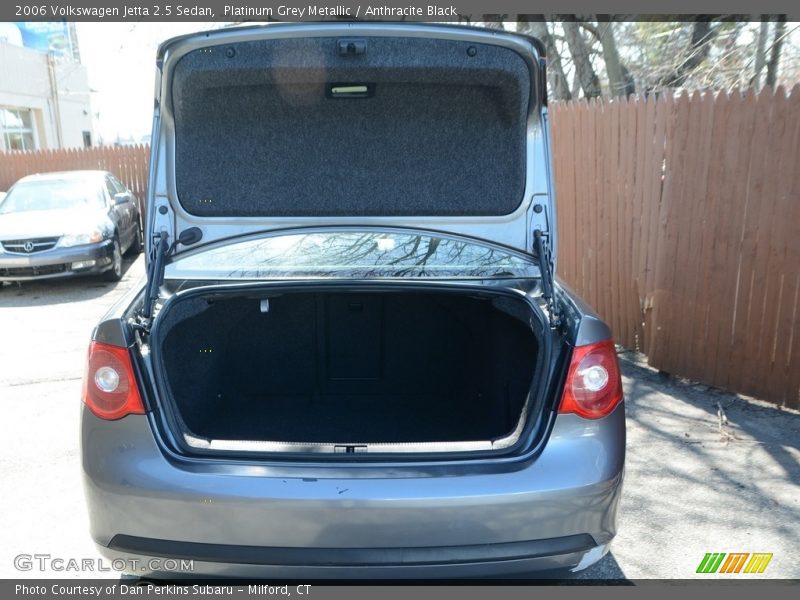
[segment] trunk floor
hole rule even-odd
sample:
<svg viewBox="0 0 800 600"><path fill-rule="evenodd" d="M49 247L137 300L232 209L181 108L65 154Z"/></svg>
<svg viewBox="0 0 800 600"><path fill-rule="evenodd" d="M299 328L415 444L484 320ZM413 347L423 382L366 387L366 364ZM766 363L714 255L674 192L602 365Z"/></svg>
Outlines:
<svg viewBox="0 0 800 600"><path fill-rule="evenodd" d="M195 434L214 439L228 439L336 443L452 441L482 440L505 436L513 426L503 412L497 410L496 401L464 397L443 398L440 394L404 395L383 395L367 395L238 397L227 404L189 424ZM225 399L217 399L216 403L223 403Z"/></svg>

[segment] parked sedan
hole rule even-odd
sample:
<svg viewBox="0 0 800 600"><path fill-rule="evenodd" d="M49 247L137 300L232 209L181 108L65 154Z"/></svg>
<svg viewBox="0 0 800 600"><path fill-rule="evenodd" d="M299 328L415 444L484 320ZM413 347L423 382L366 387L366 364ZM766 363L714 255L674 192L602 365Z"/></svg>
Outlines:
<svg viewBox="0 0 800 600"><path fill-rule="evenodd" d="M158 61L146 243L147 279L97 323L88 354L82 412L82 465L92 535L104 556L145 567L136 574L171 577L169 563L195 576L308 578L493 577L557 568L581 570L602 558L615 534L625 454L625 414L617 357L608 326L555 278L556 232L542 45L528 37L464 27L399 24L323 23L233 29L178 38L161 46Z"/></svg>
<svg viewBox="0 0 800 600"><path fill-rule="evenodd" d="M114 282L122 277L122 253L138 254L142 249L141 217L132 192L110 173L101 171L68 171L27 176L16 183L0 203L0 281L19 281L63 277L85 274L100 274Z"/></svg>

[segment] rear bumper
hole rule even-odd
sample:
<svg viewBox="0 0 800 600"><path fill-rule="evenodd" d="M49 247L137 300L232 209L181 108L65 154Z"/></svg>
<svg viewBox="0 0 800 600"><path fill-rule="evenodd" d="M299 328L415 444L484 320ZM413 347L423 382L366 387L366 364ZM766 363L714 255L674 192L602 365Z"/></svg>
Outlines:
<svg viewBox="0 0 800 600"><path fill-rule="evenodd" d="M81 274L100 273L110 269L113 249L110 239L96 244L83 245L66 248L58 248L28 255L0 252L0 281L21 281L67 277ZM72 268L77 263L84 263L88 261L94 261L90 267Z"/></svg>
<svg viewBox="0 0 800 600"><path fill-rule="evenodd" d="M425 578L498 577L541 570L583 568L602 557L615 533L624 462L624 406L605 419L590 422L571 415L559 415L547 444L536 460L523 463L493 461L474 466L442 465L412 467L364 466L298 466L178 462L165 456L155 442L146 417L130 416L116 422L103 422L84 410L82 430L84 480L93 537L105 557L135 562L137 575L176 577L174 568L162 569L165 558L193 561L182 573L191 576L314 578Z"/></svg>
<svg viewBox="0 0 800 600"><path fill-rule="evenodd" d="M146 571L150 576L165 577L185 576L302 579L443 578L489 577L574 567L587 553L594 552L601 558L607 545L602 553L589 535L578 535L544 540L465 546L449 546L414 548L287 548L202 544L130 537L120 535L111 540L110 547L101 547L100 551L115 564L126 563L135 571Z"/></svg>

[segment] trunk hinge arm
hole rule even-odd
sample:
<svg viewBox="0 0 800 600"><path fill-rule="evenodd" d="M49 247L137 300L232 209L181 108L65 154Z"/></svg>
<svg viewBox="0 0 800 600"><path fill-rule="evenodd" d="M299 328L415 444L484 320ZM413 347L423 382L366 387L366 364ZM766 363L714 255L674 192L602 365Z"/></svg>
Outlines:
<svg viewBox="0 0 800 600"><path fill-rule="evenodd" d="M545 301L549 315L549 319L551 328L556 329L561 325L561 317L554 294L554 276L552 254L550 246L549 235L543 232L539 229L535 229L533 234L534 236L534 247L541 275L542 287L542 296Z"/></svg>
<svg viewBox="0 0 800 600"><path fill-rule="evenodd" d="M196 227L192 227L181 232L177 239L170 243L170 237L168 232L163 230L154 236L151 248L150 259L147 271L147 284L145 288L144 303L141 312L141 318L138 325L144 332L149 333L155 307L159 295L159 291L164 279L164 275L168 259L175 251L179 244L186 246L199 242L202 238L202 231Z"/></svg>
<svg viewBox="0 0 800 600"><path fill-rule="evenodd" d="M173 215L167 199L162 197L157 197L153 206L152 214L153 222L150 228L152 237L149 252L147 268L147 280L145 291L144 303L140 312L137 328L149 333L152 318L160 287L163 282L164 272L166 265L166 259L171 250L169 242L173 234Z"/></svg>
<svg viewBox="0 0 800 600"><path fill-rule="evenodd" d="M171 251L174 249L169 242L169 234L165 231L161 231L158 235L154 237L148 269L147 276L147 284L145 290L144 304L141 313L143 326L148 332L152 320L152 316L159 293L159 289L163 282L166 260Z"/></svg>

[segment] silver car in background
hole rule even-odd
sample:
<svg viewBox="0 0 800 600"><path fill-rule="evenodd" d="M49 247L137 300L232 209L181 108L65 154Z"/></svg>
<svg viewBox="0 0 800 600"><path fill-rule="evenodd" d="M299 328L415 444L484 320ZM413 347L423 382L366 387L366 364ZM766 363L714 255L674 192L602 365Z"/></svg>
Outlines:
<svg viewBox="0 0 800 600"><path fill-rule="evenodd" d="M101 275L109 281L118 281L123 275L123 254L139 255L143 247L142 220L134 194L111 173L97 170L77 170L29 175L15 183L4 197L0 197L0 286L6 281L25 281L69 277L80 275Z"/></svg>
<svg viewBox="0 0 800 600"><path fill-rule="evenodd" d="M180 575L291 578L361 578L498 577L555 569L581 570L602 558L615 534L625 455L625 415L617 357L608 327L556 278L556 221L551 169L543 48L537 40L508 33L452 26L330 23L236 28L170 39L159 50L146 236L148 280L101 319L93 334L83 388L82 460L92 536L103 555L151 565L145 575L170 578L178 574L149 559L186 559L194 563Z"/></svg>

